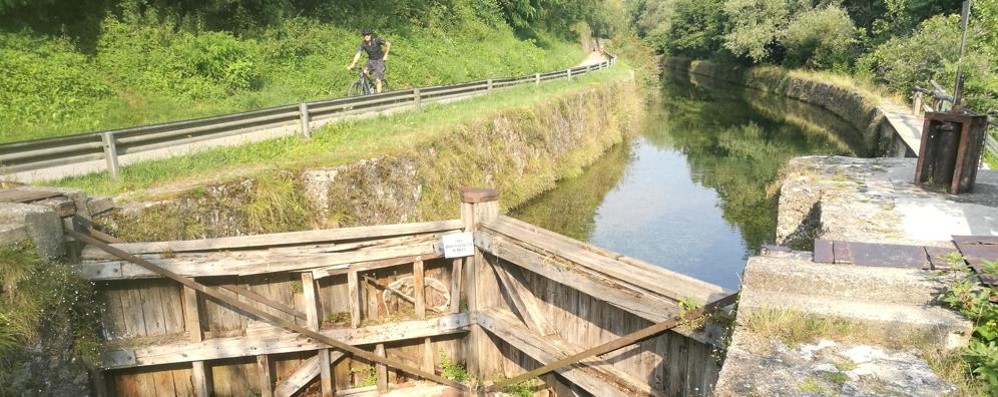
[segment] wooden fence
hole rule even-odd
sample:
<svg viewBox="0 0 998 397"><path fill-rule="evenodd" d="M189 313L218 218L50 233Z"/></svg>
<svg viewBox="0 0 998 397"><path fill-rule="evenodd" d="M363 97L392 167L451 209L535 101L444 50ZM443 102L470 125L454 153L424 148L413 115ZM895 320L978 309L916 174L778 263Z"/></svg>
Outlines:
<svg viewBox="0 0 998 397"><path fill-rule="evenodd" d="M88 244L81 253L80 274L95 282L104 305L103 336L106 343L102 357L103 377L96 389L100 395L144 396L347 395L361 393L403 392L416 378L433 379L470 392L476 385L443 380L440 375L460 362L484 387L615 339L632 346L560 365L553 373L538 373L542 389L560 395L628 395L707 396L719 369L706 333L683 326L630 339L620 337L655 323L678 322L687 302L702 305L730 298L730 293L719 287L594 247L498 214L497 196L486 191L467 191L463 196L461 220L171 242L102 244L80 233L69 233ZM466 258L444 259L439 242L444 234L473 231L476 253ZM422 386L415 395L438 395L445 389Z"/></svg>

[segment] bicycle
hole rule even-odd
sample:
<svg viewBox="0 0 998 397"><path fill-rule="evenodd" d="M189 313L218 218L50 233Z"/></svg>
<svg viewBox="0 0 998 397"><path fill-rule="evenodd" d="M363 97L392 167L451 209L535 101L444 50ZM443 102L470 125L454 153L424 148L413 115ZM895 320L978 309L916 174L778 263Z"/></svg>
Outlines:
<svg viewBox="0 0 998 397"><path fill-rule="evenodd" d="M363 72L363 68L360 68L358 74L358 79L351 83L348 89L347 96L366 95L376 93L376 89L374 81L367 77ZM390 89L387 79L382 79L382 92L388 92Z"/></svg>

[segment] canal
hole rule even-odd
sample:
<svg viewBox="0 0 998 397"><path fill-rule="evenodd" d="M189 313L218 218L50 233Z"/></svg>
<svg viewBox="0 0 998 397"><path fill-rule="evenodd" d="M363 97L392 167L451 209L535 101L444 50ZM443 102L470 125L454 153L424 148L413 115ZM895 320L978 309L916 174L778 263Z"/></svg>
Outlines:
<svg viewBox="0 0 998 397"><path fill-rule="evenodd" d="M791 158L806 155L854 154L855 145L840 137L858 136L850 125L825 110L782 97L730 85L686 73L667 74L662 78L661 99L652 109L644 134L615 147L578 177L562 181L558 187L513 212L512 216L536 225L730 289L737 289L745 259L775 239L777 198L774 184L782 166Z"/></svg>

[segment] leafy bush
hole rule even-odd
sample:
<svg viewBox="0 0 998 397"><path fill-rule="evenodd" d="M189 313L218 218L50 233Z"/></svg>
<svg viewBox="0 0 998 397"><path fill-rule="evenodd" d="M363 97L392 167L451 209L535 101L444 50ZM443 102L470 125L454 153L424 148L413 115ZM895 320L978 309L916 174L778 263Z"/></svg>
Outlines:
<svg viewBox="0 0 998 397"><path fill-rule="evenodd" d="M956 283L945 297L943 301L959 311L974 323L974 329L972 337L968 346L963 352L964 359L971 367L975 377L985 383L990 390L998 390L998 304L992 303L989 298L998 296L998 288L990 287L982 287L977 284L976 275L972 275L973 280ZM993 272L998 273L998 263L991 263L984 266L990 268Z"/></svg>
<svg viewBox="0 0 998 397"><path fill-rule="evenodd" d="M850 60L855 55L850 53L850 48L856 41L856 30L851 19L844 9L837 7L826 7L819 9L809 10L797 15L787 28L782 43L787 48L787 52L784 64L791 67L805 66L812 69L829 69L841 71L848 71Z"/></svg>

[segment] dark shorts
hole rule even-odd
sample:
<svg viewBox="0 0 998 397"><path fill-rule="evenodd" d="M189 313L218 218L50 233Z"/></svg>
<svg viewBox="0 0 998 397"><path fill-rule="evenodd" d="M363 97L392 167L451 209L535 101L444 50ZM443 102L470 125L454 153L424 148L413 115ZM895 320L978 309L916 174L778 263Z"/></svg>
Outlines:
<svg viewBox="0 0 998 397"><path fill-rule="evenodd" d="M369 71L369 73L373 74L377 80L385 80L385 64L383 60L373 60L369 59L365 64L364 69Z"/></svg>

